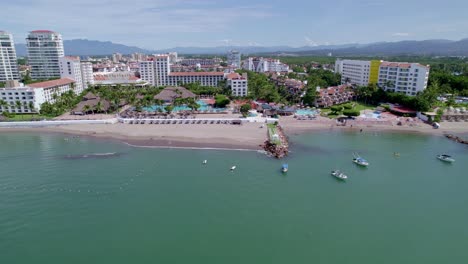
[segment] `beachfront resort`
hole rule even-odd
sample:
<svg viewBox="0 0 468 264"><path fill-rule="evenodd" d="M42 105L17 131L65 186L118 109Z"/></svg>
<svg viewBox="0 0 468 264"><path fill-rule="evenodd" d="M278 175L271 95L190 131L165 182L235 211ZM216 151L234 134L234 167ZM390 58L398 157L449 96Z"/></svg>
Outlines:
<svg viewBox="0 0 468 264"><path fill-rule="evenodd" d="M464 97L439 92L437 87L429 85L431 66L418 63L395 62L379 60L360 60L340 59L328 64L312 62L300 65L288 65L277 58L249 57L243 59L240 51L230 50L225 56L201 57L183 57L174 52L162 54L134 54L126 55L115 53L109 58L82 58L65 55L61 34L50 30L34 30L28 36L28 51L31 55L43 54L43 57L31 56L30 68L20 73L12 61L16 60L14 47L2 47L10 56L1 58L3 64L8 63L0 92L1 127L18 126L39 126L59 124L63 125L106 124L119 123L126 126L137 126L153 131L149 126L159 127L172 126L178 129L179 125L209 130L215 125L237 125L257 124L258 133L263 133L267 143L266 147L282 157L287 146L286 131L297 129L338 129L427 130L447 127L446 123L463 123L468 121L468 113ZM12 35L3 32L1 36L13 43ZM22 82L20 76L36 79ZM40 67L44 63L44 57L48 58L47 67Z"/></svg>

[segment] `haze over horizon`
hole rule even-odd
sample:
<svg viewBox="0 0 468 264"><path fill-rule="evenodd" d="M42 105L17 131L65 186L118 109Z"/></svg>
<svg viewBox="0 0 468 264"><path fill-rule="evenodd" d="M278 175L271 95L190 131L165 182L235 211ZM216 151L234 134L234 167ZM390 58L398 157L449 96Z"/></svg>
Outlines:
<svg viewBox="0 0 468 264"><path fill-rule="evenodd" d="M468 2L459 0L438 1L368 0L331 0L326 2L299 0L289 1L287 5L278 0L264 1L253 1L239 0L234 5L231 1L197 0L176 0L169 2L161 0L140 0L131 3L121 0L95 2L90 0L73 1L45 0L23 0L13 1L0 0L1 4L7 12L2 15L3 24L1 29L12 33L16 43L23 43L28 32L37 29L48 29L62 33L64 40L83 39L106 41L153 50L177 47L254 46L276 46L285 45L294 47L356 43L369 43L385 41L440 39L458 40L468 36L468 19L464 11L468 9Z"/></svg>

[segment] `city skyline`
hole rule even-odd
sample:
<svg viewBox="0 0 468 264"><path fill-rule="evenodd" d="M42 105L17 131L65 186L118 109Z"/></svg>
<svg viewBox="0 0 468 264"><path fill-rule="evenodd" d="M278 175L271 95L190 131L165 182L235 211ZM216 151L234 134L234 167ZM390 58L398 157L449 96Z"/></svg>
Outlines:
<svg viewBox="0 0 468 264"><path fill-rule="evenodd" d="M468 36L468 20L464 14L468 4L463 1L451 0L451 4L433 1L360 1L334 0L325 2L319 1L294 1L285 7L282 1L237 1L235 5L226 1L198 1L177 0L172 2L141 0L130 5L123 0L94 2L89 0L65 2L55 0L49 1L40 1L24 0L12 2L1 0L1 4L9 11L4 14L2 30L12 33L16 43L25 43L26 36L31 30L44 29L52 30L62 34L65 40L76 39L85 39L107 41L149 49L159 49L189 46L205 47L224 46L266 46L287 45L292 47L352 43L369 43L383 41L390 41L436 39L447 39L458 40ZM29 19L21 19L16 15L20 12ZM125 8L109 8L110 4ZM439 14L451 14L445 16Z"/></svg>

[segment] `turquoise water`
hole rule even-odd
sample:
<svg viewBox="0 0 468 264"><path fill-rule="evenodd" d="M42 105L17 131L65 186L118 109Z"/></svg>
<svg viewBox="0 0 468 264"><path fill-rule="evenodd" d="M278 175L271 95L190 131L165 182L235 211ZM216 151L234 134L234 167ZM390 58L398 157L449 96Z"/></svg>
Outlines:
<svg viewBox="0 0 468 264"><path fill-rule="evenodd" d="M227 110L224 108L216 108L211 106L207 104L203 101L198 99L197 104L201 107L199 107L198 111L222 112ZM146 111L153 112L159 111L166 112L165 107L164 105L152 105L154 106L142 108ZM191 108L186 105L183 105L179 106L175 106L172 111L173 112L188 111L192 110Z"/></svg>
<svg viewBox="0 0 468 264"><path fill-rule="evenodd" d="M300 109L296 110L296 115L316 115L317 113L317 111L316 110L304 109Z"/></svg>
<svg viewBox="0 0 468 264"><path fill-rule="evenodd" d="M22 134L0 134L0 160L3 164L0 177L0 263L270 263L465 263L468 258L468 234L467 223L468 147L437 137L373 133L348 133L329 132L291 136L291 155L285 160L275 160L255 152L196 150L178 150L134 148L116 142L56 135ZM352 163L352 152L357 152L371 163L368 169L363 169ZM340 169L350 177L345 183L329 176L332 169ZM435 156L440 153L450 154L458 160L452 165L438 161ZM289 172L283 175L280 170L283 163L289 163ZM233 165L238 167L233 173L228 170ZM400 158L393 157L393 152L400 152ZM201 165L206 158L209 164Z"/></svg>
<svg viewBox="0 0 468 264"><path fill-rule="evenodd" d="M362 114L361 117L368 118L380 119L381 117L381 112L377 111L375 111L371 113Z"/></svg>

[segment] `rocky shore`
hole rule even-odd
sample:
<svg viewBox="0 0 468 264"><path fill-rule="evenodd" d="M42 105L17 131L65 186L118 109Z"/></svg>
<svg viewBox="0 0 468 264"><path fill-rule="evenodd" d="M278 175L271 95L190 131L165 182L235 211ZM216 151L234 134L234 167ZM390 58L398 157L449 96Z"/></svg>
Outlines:
<svg viewBox="0 0 468 264"><path fill-rule="evenodd" d="M450 134L446 134L445 136L449 139L462 144L467 144L468 146L468 141L461 138L457 136Z"/></svg>

